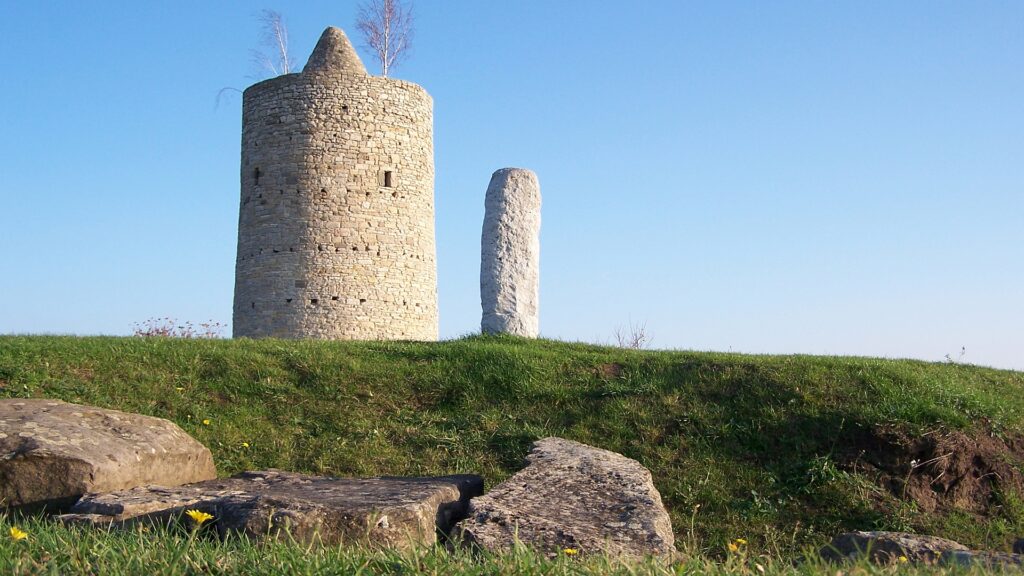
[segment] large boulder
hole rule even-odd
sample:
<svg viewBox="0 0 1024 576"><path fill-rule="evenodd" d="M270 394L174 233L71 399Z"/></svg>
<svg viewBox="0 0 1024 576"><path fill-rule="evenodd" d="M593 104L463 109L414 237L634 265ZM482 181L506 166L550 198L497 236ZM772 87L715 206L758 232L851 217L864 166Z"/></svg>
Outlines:
<svg viewBox="0 0 1024 576"><path fill-rule="evenodd" d="M857 531L841 534L835 537L830 544L821 549L819 553L822 558L832 561L856 560L865 557L876 563L892 563L904 561L912 563L937 564L944 554L969 551L967 547L954 541L938 537L897 532L875 531Z"/></svg>
<svg viewBox="0 0 1024 576"><path fill-rule="evenodd" d="M525 468L484 496L471 500L468 518L457 525L454 533L470 545L497 552L511 550L519 541L552 557L570 548L580 554L599 553L634 558L650 555L667 559L674 555L674 539L669 516L653 483L650 472L636 461L615 453L564 439L551 437L534 442Z"/></svg>
<svg viewBox="0 0 1024 576"><path fill-rule="evenodd" d="M469 499L482 493L484 481L478 476L468 475L422 478L339 478L310 476L274 470L243 473L233 477L171 488L143 487L116 493L86 495L61 520L104 525L122 525L145 521L162 523L182 516L185 511L193 509L213 515L212 524L220 534L241 533L255 540L284 537L306 543L337 544L347 542L361 542L376 546L400 549L418 545L430 545L436 542L438 533L447 534L454 522L464 517Z"/></svg>
<svg viewBox="0 0 1024 576"><path fill-rule="evenodd" d="M172 486L215 478L216 472L210 451L169 420L45 399L0 399L0 506L30 508L69 505L84 493L121 490L149 484Z"/></svg>

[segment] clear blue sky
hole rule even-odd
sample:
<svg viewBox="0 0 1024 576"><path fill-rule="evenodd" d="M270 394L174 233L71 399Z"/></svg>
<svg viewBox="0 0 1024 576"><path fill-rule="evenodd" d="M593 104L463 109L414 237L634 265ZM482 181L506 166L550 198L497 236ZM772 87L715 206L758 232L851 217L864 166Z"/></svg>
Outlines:
<svg viewBox="0 0 1024 576"><path fill-rule="evenodd" d="M1024 1L730 2L536 0L505 2L419 0L414 54L394 75L423 85L434 96L438 259L442 337L453 337L479 330L479 254L484 192L492 170L512 165L536 170L543 192L541 327L543 336L608 343L616 326L644 322L656 348L909 357L939 361L947 354L978 364L1024 369ZM243 88L254 81L249 51L259 43L258 10L274 8L285 15L296 61L303 65L324 26L337 25L354 34L355 2L46 2L1 0L0 50L5 56L0 95L0 333L127 334L134 323L158 316L230 322L239 189L240 96L232 95L215 108L215 95L224 86Z"/></svg>

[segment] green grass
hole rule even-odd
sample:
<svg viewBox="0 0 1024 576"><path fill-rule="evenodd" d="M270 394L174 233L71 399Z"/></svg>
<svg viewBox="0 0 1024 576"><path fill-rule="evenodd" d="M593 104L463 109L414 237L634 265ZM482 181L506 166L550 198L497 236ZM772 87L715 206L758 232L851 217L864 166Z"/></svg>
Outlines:
<svg viewBox="0 0 1024 576"><path fill-rule="evenodd" d="M983 522L955 511L927 514L875 486L870 478L838 466L836 451L876 425L890 425L912 433L945 428L1019 435L1024 429L1024 373L958 365L881 359L645 351L503 337L473 337L438 343L337 342L43 337L0 337L0 397L47 397L170 418L211 448L221 475L271 467L316 474L351 475L427 475L478 472L493 486L518 470L532 441L552 434L623 453L648 466L670 512L679 545L696 557L723 560L727 541L741 536L750 542L751 554L769 553L785 560L848 529L906 529L939 534L978 548L1005 550L1016 535L1024 535L1024 499L1018 494L1002 494L1002 506ZM127 546L122 536L109 535L108 547ZM437 562L466 562L445 557Z"/></svg>
<svg viewBox="0 0 1024 576"><path fill-rule="evenodd" d="M916 567L908 565L875 566L863 561L838 567L814 558L808 550L808 560L796 564L772 554L742 550L717 560L685 549L673 564L654 561L628 562L601 556L584 558L563 555L551 560L522 547L502 556L436 547L401 552L357 547L304 546L291 542L268 542L256 544L242 538L215 539L171 525L108 531L65 526L37 518L8 518L0 513L0 529L5 535L13 524L30 535L21 541L0 537L0 572L14 576L42 574L94 574L108 576L144 574L148 576L210 574L271 575L375 574L484 575L538 574L555 576L586 575L663 576L689 574L767 576L787 574L848 574L852 576L936 574L992 574L992 570L961 568Z"/></svg>

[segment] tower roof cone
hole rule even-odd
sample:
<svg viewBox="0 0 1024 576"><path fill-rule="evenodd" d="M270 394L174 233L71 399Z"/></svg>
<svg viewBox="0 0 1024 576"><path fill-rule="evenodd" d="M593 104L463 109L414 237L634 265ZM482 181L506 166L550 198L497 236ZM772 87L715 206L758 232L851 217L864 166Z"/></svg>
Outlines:
<svg viewBox="0 0 1024 576"><path fill-rule="evenodd" d="M343 31L335 27L328 27L322 34L315 48L305 66L302 72L336 72L367 75L367 71L361 60Z"/></svg>

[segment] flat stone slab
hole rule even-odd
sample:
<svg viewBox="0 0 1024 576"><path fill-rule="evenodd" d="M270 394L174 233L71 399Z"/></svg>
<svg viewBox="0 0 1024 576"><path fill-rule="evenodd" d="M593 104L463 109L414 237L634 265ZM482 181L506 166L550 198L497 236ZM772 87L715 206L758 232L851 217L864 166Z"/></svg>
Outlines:
<svg viewBox="0 0 1024 576"><path fill-rule="evenodd" d="M534 442L525 468L484 496L471 501L467 519L459 523L454 531L466 544L497 552L512 550L517 540L550 556L572 549L580 554L605 553L615 556L637 558L649 555L668 559L675 555L674 540L669 516L653 483L650 472L636 461L615 453L564 439L551 437Z"/></svg>
<svg viewBox="0 0 1024 576"><path fill-rule="evenodd" d="M44 399L0 399L0 506L28 508L69 505L84 493L122 490L148 484L172 486L215 478L216 472L210 451L170 421L153 417Z"/></svg>
<svg viewBox="0 0 1024 576"><path fill-rule="evenodd" d="M857 560L866 556L873 562L885 564L899 562L902 556L910 563L937 564L945 554L970 551L967 547L952 540L931 536L896 532L874 531L857 531L837 535L831 543L820 550L819 555L826 560L835 561Z"/></svg>
<svg viewBox="0 0 1024 576"><path fill-rule="evenodd" d="M950 566L976 567L998 571L1002 570L1017 569L1024 565L1024 554L981 551L948 551L943 553L940 559L940 564Z"/></svg>
<svg viewBox="0 0 1024 576"><path fill-rule="evenodd" d="M479 476L469 475L417 478L388 477L372 478L339 478L310 476L273 470L242 473L230 478L207 481L173 488L145 487L110 494L90 494L82 498L61 521L106 525L126 525L141 521L162 522L180 518L186 510L193 509L213 515L212 524L220 534L240 533L257 540L268 538L293 538L299 542L331 544L362 542L376 546L401 549L414 545L431 545L437 541L437 533L447 534L454 522L464 517L469 499L483 492L483 480Z"/></svg>

